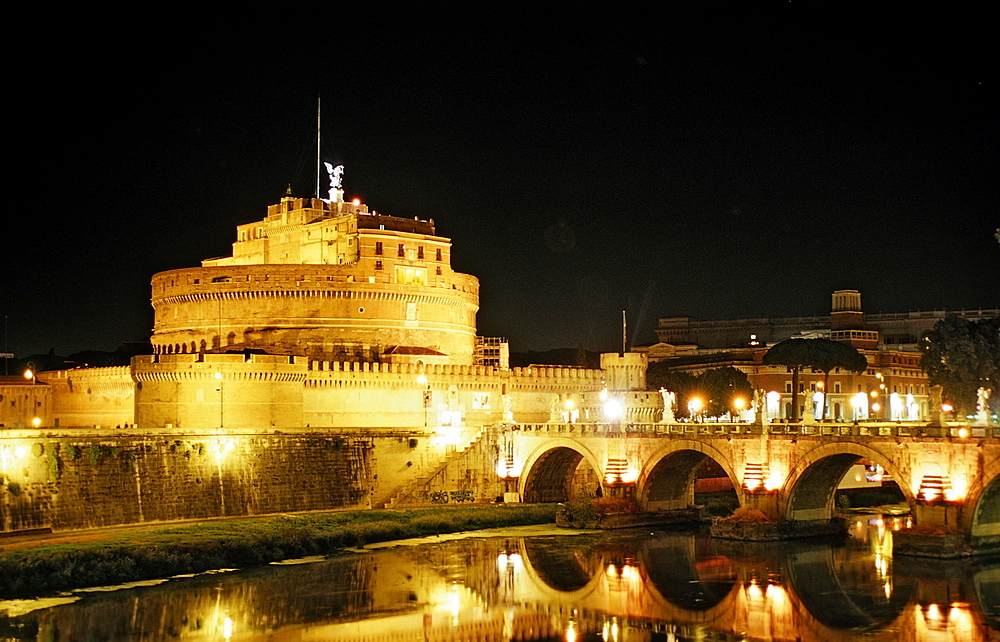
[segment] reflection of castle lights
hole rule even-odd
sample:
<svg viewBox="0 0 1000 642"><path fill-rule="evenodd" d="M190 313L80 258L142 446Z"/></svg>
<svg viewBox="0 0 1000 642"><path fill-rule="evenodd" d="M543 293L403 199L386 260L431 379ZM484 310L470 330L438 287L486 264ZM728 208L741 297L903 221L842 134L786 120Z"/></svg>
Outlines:
<svg viewBox="0 0 1000 642"><path fill-rule="evenodd" d="M576 625L573 619L570 619L567 626L565 637L566 642L576 642L577 638L577 634Z"/></svg>
<svg viewBox="0 0 1000 642"><path fill-rule="evenodd" d="M601 636L605 642L616 642L619 638L619 626L617 617L612 617L610 622L606 621L604 623Z"/></svg>
<svg viewBox="0 0 1000 642"><path fill-rule="evenodd" d="M977 636L976 625L968 603L960 602L952 602L946 610L934 602L924 607L918 607L917 612L922 614L923 623L928 631L936 631L945 633L940 639L958 640L965 639L982 639Z"/></svg>
<svg viewBox="0 0 1000 642"><path fill-rule="evenodd" d="M223 622L223 632L222 630L224 640L230 640L233 634L233 621L230 617L226 617Z"/></svg>
<svg viewBox="0 0 1000 642"><path fill-rule="evenodd" d="M498 569L502 571L519 570L523 568L523 562L520 555L517 553L502 553L498 555L497 561Z"/></svg>

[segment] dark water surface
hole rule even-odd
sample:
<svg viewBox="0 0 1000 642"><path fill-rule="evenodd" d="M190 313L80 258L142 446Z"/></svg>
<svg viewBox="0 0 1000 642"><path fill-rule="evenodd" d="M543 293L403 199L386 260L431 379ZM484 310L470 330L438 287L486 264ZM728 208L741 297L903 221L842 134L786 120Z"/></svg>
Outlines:
<svg viewBox="0 0 1000 642"><path fill-rule="evenodd" d="M567 536L476 537L419 546L398 547L290 564L174 579L151 586L67 594L64 604L42 601L0 602L0 640L129 640L293 641L332 640L350 642L454 641L675 642L702 640L896 640L1000 640L1000 561L944 562L891 557L892 522L876 517L859 518L847 542L799 542L763 545L711 540L703 532L634 530Z"/></svg>

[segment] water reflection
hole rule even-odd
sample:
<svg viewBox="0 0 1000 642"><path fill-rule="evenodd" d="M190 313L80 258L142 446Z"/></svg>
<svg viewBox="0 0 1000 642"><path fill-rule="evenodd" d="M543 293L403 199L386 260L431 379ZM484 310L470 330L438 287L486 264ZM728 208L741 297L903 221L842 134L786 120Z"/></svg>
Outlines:
<svg viewBox="0 0 1000 642"><path fill-rule="evenodd" d="M476 538L419 547L399 548L301 564L179 579L160 585L110 592L82 594L77 602L0 618L0 640L270 640L275 641L336 640L349 642L442 641L529 641L680 642L688 640L995 640L1000 604L1000 564L891 559L893 522L867 518L856 525L848 544L792 543L761 545L715 541L691 532L632 531L570 537Z"/></svg>

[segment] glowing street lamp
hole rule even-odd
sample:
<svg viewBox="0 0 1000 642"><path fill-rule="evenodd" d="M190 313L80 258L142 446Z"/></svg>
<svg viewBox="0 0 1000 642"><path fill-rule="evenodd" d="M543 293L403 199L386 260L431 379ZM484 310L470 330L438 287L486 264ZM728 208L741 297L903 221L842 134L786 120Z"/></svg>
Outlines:
<svg viewBox="0 0 1000 642"><path fill-rule="evenodd" d="M735 411L736 416L739 417L746 405L746 400L741 397L737 397L733 400L733 404Z"/></svg>
<svg viewBox="0 0 1000 642"><path fill-rule="evenodd" d="M692 421L696 421L698 415L703 408L703 404L702 400L698 397L692 397L688 403L688 408Z"/></svg>
<svg viewBox="0 0 1000 642"><path fill-rule="evenodd" d="M609 422L614 422L622 418L624 414L624 409L621 401L614 397L610 397L604 402L603 409L605 417Z"/></svg>

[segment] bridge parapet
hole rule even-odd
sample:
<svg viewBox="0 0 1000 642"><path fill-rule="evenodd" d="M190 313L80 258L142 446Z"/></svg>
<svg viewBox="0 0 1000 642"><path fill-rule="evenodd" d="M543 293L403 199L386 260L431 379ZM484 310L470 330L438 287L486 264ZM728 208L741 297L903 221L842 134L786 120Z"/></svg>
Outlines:
<svg viewBox="0 0 1000 642"><path fill-rule="evenodd" d="M786 435L839 438L848 437L881 437L937 440L948 438L960 441L970 439L1000 439L1000 428L953 426L935 426L926 424L898 423L852 423L792 424L776 423L765 425L741 423L551 423L530 423L505 425L507 429L527 433L540 433L593 436L598 435L616 436L665 437L715 436L734 435Z"/></svg>

